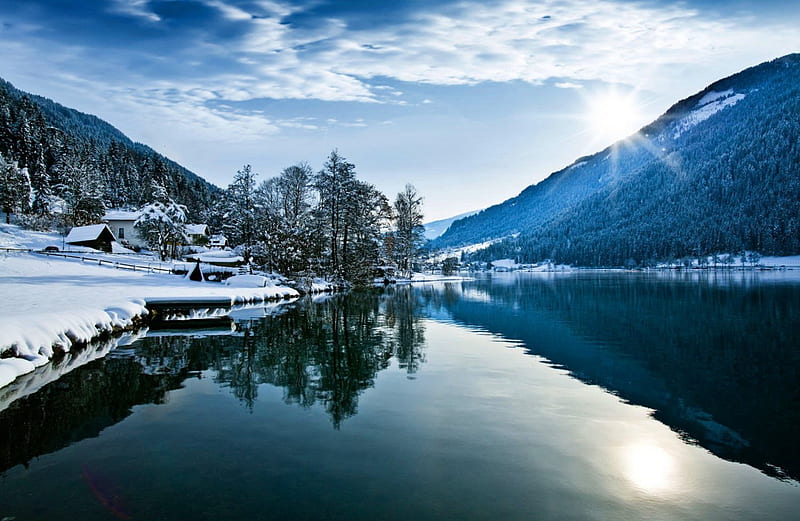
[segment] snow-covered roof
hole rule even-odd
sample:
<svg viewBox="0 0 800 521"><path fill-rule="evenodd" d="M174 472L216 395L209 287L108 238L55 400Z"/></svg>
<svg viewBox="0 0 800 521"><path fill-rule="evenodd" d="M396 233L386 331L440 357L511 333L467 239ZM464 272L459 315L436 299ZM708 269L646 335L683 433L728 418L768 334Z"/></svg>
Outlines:
<svg viewBox="0 0 800 521"><path fill-rule="evenodd" d="M94 240L98 238L104 229L111 233L106 224L96 224L85 226L75 227L71 229L65 240L68 243L74 243Z"/></svg>
<svg viewBox="0 0 800 521"><path fill-rule="evenodd" d="M491 261L491 264L496 268L513 268L518 265L514 259L500 259Z"/></svg>
<svg viewBox="0 0 800 521"><path fill-rule="evenodd" d="M136 221L141 214L141 211L137 210L132 211L126 210L111 210L106 213L103 219L105 221L112 221L127 220Z"/></svg>
<svg viewBox="0 0 800 521"><path fill-rule="evenodd" d="M189 235L208 235L208 226L205 224L186 224L186 233Z"/></svg>

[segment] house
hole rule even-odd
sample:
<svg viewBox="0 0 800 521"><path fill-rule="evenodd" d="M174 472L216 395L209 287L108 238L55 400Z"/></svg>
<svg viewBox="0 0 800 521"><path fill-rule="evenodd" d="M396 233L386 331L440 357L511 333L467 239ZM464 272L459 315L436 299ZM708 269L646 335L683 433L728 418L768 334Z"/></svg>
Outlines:
<svg viewBox="0 0 800 521"><path fill-rule="evenodd" d="M146 248L147 244L139 235L135 227L135 223L142 213L140 210L110 210L104 216L103 221L108 225L118 242L125 243L141 248ZM209 227L205 224L186 224L186 233L191 244L198 244L203 241L203 237L209 238Z"/></svg>
<svg viewBox="0 0 800 521"><path fill-rule="evenodd" d="M146 243L139 235L137 231L133 226L141 214L138 210L133 211L121 210L111 210L106 213L103 220L109 227L115 236L117 241L142 248L146 247Z"/></svg>
<svg viewBox="0 0 800 521"><path fill-rule="evenodd" d="M191 244L198 245L208 242L209 236L209 227L205 224L186 224L186 234Z"/></svg>
<svg viewBox="0 0 800 521"><path fill-rule="evenodd" d="M209 248L224 249L227 245L227 238L223 235L215 235L210 237L209 244Z"/></svg>
<svg viewBox="0 0 800 521"><path fill-rule="evenodd" d="M491 266L495 272L508 272L518 270L521 266L513 259L500 259L491 261Z"/></svg>
<svg viewBox="0 0 800 521"><path fill-rule="evenodd" d="M111 242L115 241L115 237L106 224L91 225L75 227L71 229L65 240L65 243L76 246L83 246L107 252L112 252Z"/></svg>

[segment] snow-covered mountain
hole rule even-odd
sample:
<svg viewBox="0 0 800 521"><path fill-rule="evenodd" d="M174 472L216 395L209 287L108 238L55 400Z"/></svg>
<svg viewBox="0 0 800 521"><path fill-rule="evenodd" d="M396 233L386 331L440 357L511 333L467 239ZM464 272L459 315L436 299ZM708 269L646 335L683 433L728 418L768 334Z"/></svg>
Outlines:
<svg viewBox="0 0 800 521"><path fill-rule="evenodd" d="M434 247L447 247L475 243L519 233L517 237L499 243L484 251L489 258L513 257L531 262L549 257L560 262L590 265L642 264L652 260L720 251L756 250L770 254L791 254L800 252L800 54L793 54L754 67L716 82L700 92L675 104L661 117L632 136L591 156L583 157L511 199L453 223L447 231L433 242Z"/></svg>
<svg viewBox="0 0 800 521"><path fill-rule="evenodd" d="M425 231L425 239L432 240L442 235L454 221L460 219L473 215L479 211L467 212L451 217L423 224Z"/></svg>

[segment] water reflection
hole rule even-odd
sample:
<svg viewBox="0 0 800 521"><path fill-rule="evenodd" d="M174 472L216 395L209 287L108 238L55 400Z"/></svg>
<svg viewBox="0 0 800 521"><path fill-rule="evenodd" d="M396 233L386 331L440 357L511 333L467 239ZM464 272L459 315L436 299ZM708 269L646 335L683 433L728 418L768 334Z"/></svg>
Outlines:
<svg viewBox="0 0 800 521"><path fill-rule="evenodd" d="M420 314L421 304L411 288L393 288L385 293L361 292L346 296L334 296L321 302L304 301L282 314L266 318L241 328L242 337L226 343L229 352L225 358L210 363L208 367L216 372L216 380L230 387L235 395L249 407L253 406L260 384L270 384L282 388L285 403L309 407L320 404L324 407L336 428L347 418L356 414L359 394L374 385L375 374L389 366L391 358L395 358L399 366L410 374L416 372L423 361L424 329Z"/></svg>
<svg viewBox="0 0 800 521"><path fill-rule="evenodd" d="M673 457L669 452L654 444L640 442L624 448L622 459L624 463L624 474L636 488L650 495L658 495L668 491L675 482L676 474L675 463Z"/></svg>
<svg viewBox="0 0 800 521"><path fill-rule="evenodd" d="M393 366L412 379L426 364L426 318L447 319L509 339L583 382L600 385L623 400L652 409L652 416L692 443L698 443L720 457L749 464L777 478L800 478L800 350L800 285L748 278L666 278L632 274L547 276L511 275L470 282L409 287L331 297L320 302L300 301L269 316L240 316L235 335L158 335L137 342L134 349L112 355L78 369L0 412L0 472L91 436L129 416L135 404L161 403L191 378L216 382L253 412L266 384L279 388L284 402L292 406L324 410L335 429L358 412L360 396L374 385L379 372ZM643 494L657 496L670 493L678 469L671 452L652 440L633 438L617 449L619 468L628 481ZM436 372L437 385L448 386L457 380L465 386L460 403L442 402L430 412L424 408L439 392L432 379L414 381L414 389L429 389L428 395L414 402L419 413L432 414L458 407L477 408L500 396L511 396L520 387L513 378L499 378L482 387L475 381L486 368L470 359L472 373ZM462 356L456 335L442 343L454 343L450 357ZM494 351L484 353L489 361L501 355ZM434 338L435 329L429 322L427 337ZM524 380L531 375L523 371L517 378Z"/></svg>
<svg viewBox="0 0 800 521"><path fill-rule="evenodd" d="M26 464L35 457L55 451L79 440L98 436L102 430L121 421L131 414L133 405L148 403L163 403L169 390L178 389L187 375L182 370L172 373L146 374L141 365L131 358L107 357L77 369L29 396L14 402L0 414L0 473L18 464Z"/></svg>
<svg viewBox="0 0 800 521"><path fill-rule="evenodd" d="M425 342L420 299L410 287L399 287L383 292L363 292L345 296L335 296L313 304L309 299L285 306L270 316L240 322L234 335L206 335L184 331L177 335L160 333L138 341L132 349L122 350L77 369L32 395L14 402L0 414L0 472L85 438L97 436L103 429L126 418L136 404L163 403L168 397L168 391L180 388L186 379L208 376L231 391L247 408L254 408L260 385L269 384L282 388L284 402L305 407L322 406L336 429L346 419L357 413L359 394L374 385L376 375L396 360L398 367L412 376L424 361Z"/></svg>
<svg viewBox="0 0 800 521"><path fill-rule="evenodd" d="M800 284L786 276L733 275L712 277L617 274L583 274L560 276L510 275L450 286L443 291L427 290L424 295L432 314L446 315L457 322L522 341L530 353L543 357L582 381L601 386L629 402L653 409L653 416L679 433L687 441L699 444L725 459L747 463L774 477L800 479L800 387ZM641 457L657 468L660 458ZM640 471L632 470L638 481L646 482Z"/></svg>

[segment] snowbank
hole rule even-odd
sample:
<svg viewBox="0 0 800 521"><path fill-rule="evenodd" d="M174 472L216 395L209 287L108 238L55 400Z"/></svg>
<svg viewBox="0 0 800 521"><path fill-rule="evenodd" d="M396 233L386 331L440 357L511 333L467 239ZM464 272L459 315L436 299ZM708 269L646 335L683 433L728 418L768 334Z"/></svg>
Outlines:
<svg viewBox="0 0 800 521"><path fill-rule="evenodd" d="M56 362L41 367L36 370L18 377L10 382L3 383L0 378L0 412L6 409L10 404L19 399L34 393L46 385L77 368L97 359L104 357L113 349L128 345L145 334L147 330L141 330L134 333L127 333L119 337L93 344L86 349L71 353Z"/></svg>
<svg viewBox="0 0 800 521"><path fill-rule="evenodd" d="M398 278L396 282L401 283L435 282L467 281L473 280L473 278L460 275L427 274L423 273L415 272L410 279L406 279Z"/></svg>
<svg viewBox="0 0 800 521"><path fill-rule="evenodd" d="M148 313L147 304L168 301L189 304L212 301L227 306L235 304L298 296L294 289L269 283L260 287L235 287L209 282L194 282L173 275L130 271L82 263L77 260L15 252L0 254L0 331L0 353L12 351L16 358L0 361L0 387L44 364L52 357L56 349L68 352L75 343L86 343L104 332L131 326L138 317Z"/></svg>
<svg viewBox="0 0 800 521"><path fill-rule="evenodd" d="M259 275L236 275L225 280L224 284L231 287L236 287L240 288L244 287L248 288L259 287L263 287L267 286L269 282L269 278Z"/></svg>

